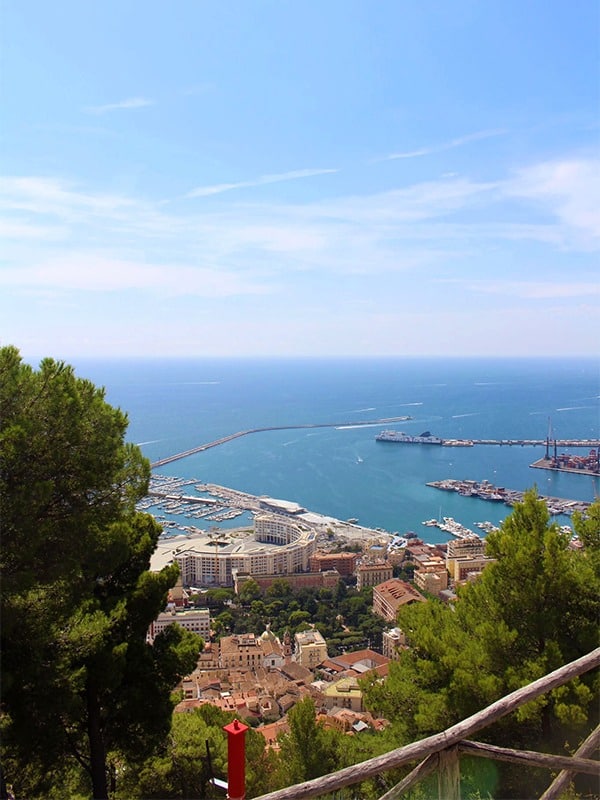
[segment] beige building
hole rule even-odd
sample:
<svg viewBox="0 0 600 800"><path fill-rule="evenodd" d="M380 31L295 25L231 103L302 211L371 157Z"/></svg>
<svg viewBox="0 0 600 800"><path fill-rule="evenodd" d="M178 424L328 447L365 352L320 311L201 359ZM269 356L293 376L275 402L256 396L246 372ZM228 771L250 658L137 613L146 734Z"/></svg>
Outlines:
<svg viewBox="0 0 600 800"><path fill-rule="evenodd" d="M309 560L317 548L317 536L316 531L295 517L263 513L255 517L254 537L238 539L224 532L215 537L203 532L196 535L171 537L167 540L160 540L151 562L151 569L157 570L174 561L179 565L183 586L232 586L236 572L249 574L253 576L286 575L309 571Z"/></svg>
<svg viewBox="0 0 600 800"><path fill-rule="evenodd" d="M485 550L485 541L475 534L465 538L450 540L447 544L447 560L451 560L455 558L480 555L484 554Z"/></svg>
<svg viewBox="0 0 600 800"><path fill-rule="evenodd" d="M481 573L484 568L496 560L482 555L469 557L465 556L460 558L454 558L450 563L449 569L451 577L455 583L465 581Z"/></svg>
<svg viewBox="0 0 600 800"><path fill-rule="evenodd" d="M284 662L283 650L277 638L267 631L259 637L252 633L223 637L220 641L220 668L225 669L241 669L276 668L282 666Z"/></svg>
<svg viewBox="0 0 600 800"><path fill-rule="evenodd" d="M310 670L314 670L328 657L326 641L317 629L312 629L295 634L294 638L295 642L294 655L294 659L302 666Z"/></svg>
<svg viewBox="0 0 600 800"><path fill-rule="evenodd" d="M467 581L470 573L478 574L485 566L494 560L485 557L485 541L476 535L463 539L449 541L447 546L446 567L451 579L455 582Z"/></svg>
<svg viewBox="0 0 600 800"><path fill-rule="evenodd" d="M421 562L414 574L414 583L420 589L436 596L448 587L448 572L444 560L440 557L434 557L427 561Z"/></svg>
<svg viewBox="0 0 600 800"><path fill-rule="evenodd" d="M247 579L253 579L263 592L270 587L275 581L284 581L295 590L306 588L336 588L341 578L340 574L335 570L329 570L321 572L307 572L279 575L251 576L238 573L234 573L234 586L236 593L239 593L239 588Z"/></svg>
<svg viewBox="0 0 600 800"><path fill-rule="evenodd" d="M393 569L389 561L379 560L361 563L357 570L357 589L360 590L366 587L375 586L392 578L393 573Z"/></svg>
<svg viewBox="0 0 600 800"><path fill-rule="evenodd" d="M356 553L345 552L337 553L330 553L318 552L310 557L309 564L311 572L319 572L331 570L336 570L341 575L348 576L353 574L355 570L358 557Z"/></svg>
<svg viewBox="0 0 600 800"><path fill-rule="evenodd" d="M329 685L324 689L323 696L324 698L323 703L326 709L331 709L337 707L351 710L357 712L363 712L363 701L362 692L359 686L357 678L351 677L345 677Z"/></svg>
<svg viewBox="0 0 600 800"><path fill-rule="evenodd" d="M383 632L383 644L382 648L384 656L393 660L397 660L399 656L400 650L406 646L406 637L403 631L397 627L391 629Z"/></svg>
<svg viewBox="0 0 600 800"><path fill-rule="evenodd" d="M205 642L209 640L210 636L210 611L206 609L177 610L174 608L161 613L155 621L150 625L147 636L148 642L153 642L155 637L168 626L172 624L177 624L186 629L202 636Z"/></svg>
<svg viewBox="0 0 600 800"><path fill-rule="evenodd" d="M373 592L373 603L372 610L376 614L391 622L395 622L399 608L406 604L414 602L424 602L425 598L410 584L404 581L397 579L392 579L374 587Z"/></svg>
<svg viewBox="0 0 600 800"><path fill-rule="evenodd" d="M401 566L405 562L406 558L406 548L396 548L394 549L389 549L387 555L387 561L393 566Z"/></svg>

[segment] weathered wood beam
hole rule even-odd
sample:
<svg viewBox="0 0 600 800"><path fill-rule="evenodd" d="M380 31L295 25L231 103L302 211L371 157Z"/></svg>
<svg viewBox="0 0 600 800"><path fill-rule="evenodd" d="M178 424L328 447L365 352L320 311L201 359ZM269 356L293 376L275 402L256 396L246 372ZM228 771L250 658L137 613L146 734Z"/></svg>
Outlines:
<svg viewBox="0 0 600 800"><path fill-rule="evenodd" d="M557 800L572 779L573 773L569 768L559 773L547 790L541 795L540 800ZM590 734L579 747L574 755L580 758L585 758L592 755L600 746L600 724Z"/></svg>
<svg viewBox="0 0 600 800"><path fill-rule="evenodd" d="M469 755L490 758L497 760L520 764L532 767L566 770L600 776L600 762L574 756L557 755L500 747L478 742L464 741L459 744L460 752Z"/></svg>
<svg viewBox="0 0 600 800"><path fill-rule="evenodd" d="M600 666L600 647L590 653L509 694L482 710L442 732L405 746L385 754L319 778L261 796L258 800L299 800L323 795L368 779L380 773L413 761L420 760L431 754L452 746L510 713L524 704L590 670Z"/></svg>

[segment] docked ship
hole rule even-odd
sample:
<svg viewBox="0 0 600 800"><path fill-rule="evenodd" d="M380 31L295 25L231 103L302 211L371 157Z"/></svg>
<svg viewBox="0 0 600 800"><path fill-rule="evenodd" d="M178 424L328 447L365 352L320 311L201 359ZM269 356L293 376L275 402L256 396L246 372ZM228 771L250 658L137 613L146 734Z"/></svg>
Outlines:
<svg viewBox="0 0 600 800"><path fill-rule="evenodd" d="M378 441L399 443L426 444L442 445L443 441L440 437L433 436L428 430L417 436L393 430L384 430L374 438Z"/></svg>

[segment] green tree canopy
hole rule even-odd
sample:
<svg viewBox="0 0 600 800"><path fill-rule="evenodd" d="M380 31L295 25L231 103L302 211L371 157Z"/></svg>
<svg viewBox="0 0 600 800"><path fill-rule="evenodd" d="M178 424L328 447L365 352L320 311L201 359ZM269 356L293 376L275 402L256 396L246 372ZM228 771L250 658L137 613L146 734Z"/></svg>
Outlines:
<svg viewBox="0 0 600 800"><path fill-rule="evenodd" d="M258 600L262 595L260 587L254 579L251 578L243 582L239 590L239 601L243 604L249 604L254 600Z"/></svg>
<svg viewBox="0 0 600 800"><path fill-rule="evenodd" d="M284 775L283 786L306 781L326 774L336 766L335 745L336 737L317 722L314 701L309 697L305 697L292 708L288 715L289 733L280 736L280 767Z"/></svg>
<svg viewBox="0 0 600 800"><path fill-rule="evenodd" d="M150 467L137 448L125 442L127 415L105 403L103 390L80 378L67 365L45 358L37 371L23 362L15 347L0 348L0 502L2 510L1 586L2 616L2 693L3 723L2 752L4 773L21 797L48 797L75 762L87 772L94 798L107 797L107 757L140 757L168 732L172 707L169 693L180 677L195 667L199 640L178 626L171 626L150 645L145 642L148 625L165 606L167 592L178 576L176 565L157 573L149 572L150 558L161 530L150 516L136 512L135 502L146 494Z"/></svg>
<svg viewBox="0 0 600 800"><path fill-rule="evenodd" d="M171 733L164 740L158 752L133 769L127 768L117 788L116 800L167 800L173 798L205 800L212 798L224 799L223 790L214 786L211 779L216 778L227 781L228 763L227 735L222 727L233 721L234 715L208 703L190 712L174 713ZM263 794L271 788L277 755L272 751L267 751L264 737L250 728L245 734L246 768L246 789L248 798Z"/></svg>
<svg viewBox="0 0 600 800"><path fill-rule="evenodd" d="M487 537L487 553L495 559L477 580L460 588L454 609L437 601L408 606L399 611L398 624L405 631L410 646L397 663L392 663L388 680L382 684L372 680L364 689L368 707L392 720L402 742L440 731L510 692L598 647L600 599L600 577L593 535L587 531L588 549L571 550L568 539L550 519L545 503L531 490L498 530ZM586 675L529 704L488 730L490 738L497 744L545 749L561 748L566 740L573 742L587 733L598 710L598 696L592 677ZM586 518L575 523L593 528L599 518L597 502ZM514 790L504 785L507 798Z"/></svg>

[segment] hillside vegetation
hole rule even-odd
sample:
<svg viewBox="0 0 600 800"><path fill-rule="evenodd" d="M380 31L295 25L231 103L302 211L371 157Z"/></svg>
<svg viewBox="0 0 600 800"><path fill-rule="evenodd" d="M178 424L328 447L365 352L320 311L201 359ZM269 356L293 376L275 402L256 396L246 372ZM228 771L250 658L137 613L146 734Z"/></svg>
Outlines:
<svg viewBox="0 0 600 800"><path fill-rule="evenodd" d="M125 443L127 415L107 404L102 390L76 377L71 367L46 359L36 371L24 363L15 347L0 348L0 454L2 650L1 700L2 797L9 783L19 798L116 798L222 798L210 782L211 773L226 775L226 739L221 727L232 719L212 706L173 716L175 685L194 668L201 641L178 626L171 626L150 645L145 640L147 628L165 605L167 592L177 579L176 565L152 574L148 565L161 530L150 516L137 512L134 504L146 493L150 467L137 448ZM447 727L511 691L598 647L600 608L600 501L573 521L584 548L573 550L549 516L545 505L532 490L488 541L488 554L496 559L476 581L460 588L454 608L434 600L402 608L397 621L411 645L391 667L388 679L365 678L362 683L367 709L390 720L388 729L348 736L317 724L313 701L304 699L289 712L289 733L281 738L279 752L266 750L264 737L252 729L247 736L248 798L356 763ZM338 648L377 642L382 624L369 613L369 596L340 585L336 592L305 592L291 595L288 585L278 582L262 597L249 585L239 605L216 616L219 631L260 631L269 620L275 629L299 630L314 621ZM592 673L552 692L486 731L489 742L559 753L572 751L598 722L598 675ZM465 762L465 797L533 797L551 778L546 774ZM399 778L395 773L369 781L349 791L347 797L378 798ZM220 604L227 597L216 589L209 601Z"/></svg>

